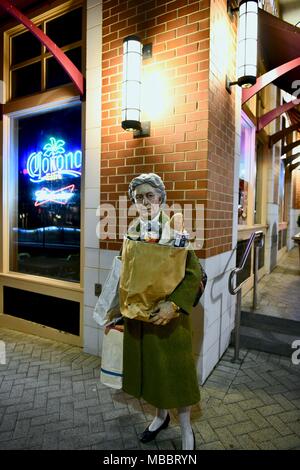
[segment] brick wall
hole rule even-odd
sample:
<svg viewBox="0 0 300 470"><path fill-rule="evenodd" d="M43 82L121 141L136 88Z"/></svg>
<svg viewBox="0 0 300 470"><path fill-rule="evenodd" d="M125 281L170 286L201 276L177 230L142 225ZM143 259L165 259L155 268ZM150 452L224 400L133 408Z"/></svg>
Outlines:
<svg viewBox="0 0 300 470"><path fill-rule="evenodd" d="M231 88L232 94L227 93L225 86L226 74L232 82L235 78L235 59L236 27L235 18L231 19L227 13L227 3L223 0L211 0L210 39L209 111L208 146L208 173L209 173L205 236L207 251L207 256L212 256L232 249L233 199L233 189L235 142L235 87Z"/></svg>
<svg viewBox="0 0 300 470"><path fill-rule="evenodd" d="M223 84L213 81L209 91L210 65L210 0L149 0L139 1L103 0L103 9L102 110L101 203L111 203L118 207L119 196L125 196L131 179L142 172L157 172L163 179L167 189L168 203L196 203L205 205L206 230L204 248L197 253L203 258L231 249L232 215L234 128L233 98L227 95ZM151 137L135 139L121 127L122 39L131 34L138 34L144 44L153 43L153 56L142 64L146 74L157 70L167 83L166 92L168 100L161 116L151 120ZM119 249L121 241L106 240L101 242L101 249ZM226 14L226 0L212 1L212 5L222 4L222 14Z"/></svg>

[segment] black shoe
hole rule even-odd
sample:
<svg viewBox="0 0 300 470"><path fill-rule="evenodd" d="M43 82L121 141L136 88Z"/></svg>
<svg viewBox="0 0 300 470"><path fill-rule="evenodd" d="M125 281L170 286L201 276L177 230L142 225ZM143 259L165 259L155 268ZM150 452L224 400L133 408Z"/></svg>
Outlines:
<svg viewBox="0 0 300 470"><path fill-rule="evenodd" d="M148 426L141 435L140 437L140 441L144 443L147 443L153 440L157 435L160 431L168 427L170 421L170 417L169 413L168 413L164 421L160 427L154 431L150 431Z"/></svg>

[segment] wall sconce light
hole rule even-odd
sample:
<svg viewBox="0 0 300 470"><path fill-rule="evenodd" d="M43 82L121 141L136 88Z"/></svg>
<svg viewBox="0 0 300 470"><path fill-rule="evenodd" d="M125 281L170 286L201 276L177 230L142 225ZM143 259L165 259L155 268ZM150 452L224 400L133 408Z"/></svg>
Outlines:
<svg viewBox="0 0 300 470"><path fill-rule="evenodd" d="M141 122L141 105L142 73L142 62L143 58L148 58L152 56L152 45L150 44L143 46L138 36L130 35L123 40L123 69L122 92L122 128L127 131L132 131L135 137L143 137L150 136L150 122Z"/></svg>
<svg viewBox="0 0 300 470"><path fill-rule="evenodd" d="M232 0L227 0L227 10L230 15L233 15L237 10L239 13L238 38L237 81L231 82L227 76L226 79L226 88L229 93L231 93L230 87L236 84L244 88L248 88L256 83L257 69L257 63L258 19L258 0L238 0L238 4Z"/></svg>

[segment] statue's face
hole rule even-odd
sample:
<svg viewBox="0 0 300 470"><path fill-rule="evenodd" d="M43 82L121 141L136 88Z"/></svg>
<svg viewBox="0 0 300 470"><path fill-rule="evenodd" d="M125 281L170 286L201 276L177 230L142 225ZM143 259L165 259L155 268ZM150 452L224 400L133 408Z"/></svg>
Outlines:
<svg viewBox="0 0 300 470"><path fill-rule="evenodd" d="M135 203L139 212L141 218L146 219L153 219L158 213L160 209L161 199L160 192L147 183L145 183L136 187L133 194Z"/></svg>

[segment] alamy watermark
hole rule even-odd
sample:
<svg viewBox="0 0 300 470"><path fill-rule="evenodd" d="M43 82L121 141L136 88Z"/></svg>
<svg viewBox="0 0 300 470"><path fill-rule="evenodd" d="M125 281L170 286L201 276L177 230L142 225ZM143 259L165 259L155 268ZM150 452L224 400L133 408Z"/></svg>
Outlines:
<svg viewBox="0 0 300 470"><path fill-rule="evenodd" d="M300 80L296 80L292 82L292 89L295 90L292 94L296 99L296 100L300 99Z"/></svg>
<svg viewBox="0 0 300 470"><path fill-rule="evenodd" d="M128 200L126 196L120 196L118 201L117 208L113 204L105 203L99 204L95 215L101 218L96 227L96 233L99 240L107 240L112 241L123 240L124 236L128 231L129 226L132 219L139 217L142 210L138 205L132 204L128 209ZM202 248L204 243L204 204L193 204L187 203L182 205L177 203L170 205L164 204L160 207L164 213L171 218L175 214L181 214L183 223L184 230L188 233L190 244L188 248L198 250ZM172 238L171 227L169 233L164 230L164 234L166 238ZM149 221L153 218L149 213Z"/></svg>
<svg viewBox="0 0 300 470"><path fill-rule="evenodd" d="M6 347L5 342L0 340L0 365L5 365L6 363Z"/></svg>
<svg viewBox="0 0 300 470"><path fill-rule="evenodd" d="M291 349L296 349L296 351L294 351L291 358L294 365L299 365L300 363L300 339L296 340L294 340L291 346L293 348Z"/></svg>

